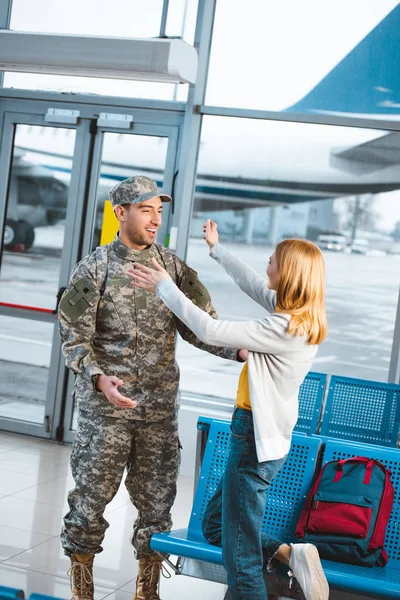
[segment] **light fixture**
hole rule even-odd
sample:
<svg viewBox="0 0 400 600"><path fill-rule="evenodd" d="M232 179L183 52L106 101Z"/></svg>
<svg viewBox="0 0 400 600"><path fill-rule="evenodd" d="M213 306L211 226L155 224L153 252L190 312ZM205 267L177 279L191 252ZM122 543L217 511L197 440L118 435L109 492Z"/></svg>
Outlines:
<svg viewBox="0 0 400 600"><path fill-rule="evenodd" d="M149 39L106 37L82 35L67 35L0 30L0 71L8 71L122 79L152 81L170 83L195 83L197 70L197 53L196 49L180 39L167 39L153 38Z"/></svg>

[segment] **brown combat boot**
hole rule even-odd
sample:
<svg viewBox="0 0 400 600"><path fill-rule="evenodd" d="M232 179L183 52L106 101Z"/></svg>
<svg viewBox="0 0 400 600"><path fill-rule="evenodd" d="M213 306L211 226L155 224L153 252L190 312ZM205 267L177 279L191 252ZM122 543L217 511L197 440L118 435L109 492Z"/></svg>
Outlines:
<svg viewBox="0 0 400 600"><path fill-rule="evenodd" d="M68 572L70 577L72 596L72 600L94 600L93 567L94 554L73 554L70 556L71 566Z"/></svg>
<svg viewBox="0 0 400 600"><path fill-rule="evenodd" d="M163 559L157 555L149 555L139 559L138 567L138 575L136 581L136 591L133 600L160 600L159 592L160 590L160 577L161 573L166 577L171 577L170 573L163 567Z"/></svg>

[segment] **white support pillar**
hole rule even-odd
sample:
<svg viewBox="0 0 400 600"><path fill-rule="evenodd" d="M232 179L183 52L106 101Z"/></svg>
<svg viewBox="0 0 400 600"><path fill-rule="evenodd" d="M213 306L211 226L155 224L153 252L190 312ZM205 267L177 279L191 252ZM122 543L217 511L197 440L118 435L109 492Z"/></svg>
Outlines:
<svg viewBox="0 0 400 600"><path fill-rule="evenodd" d="M280 212L280 206L272 206L270 210L270 218L268 230L268 243L272 245L276 245L277 241L278 220L278 216Z"/></svg>
<svg viewBox="0 0 400 600"><path fill-rule="evenodd" d="M247 245L251 245L253 242L254 220L255 218L255 208L250 208L248 209L244 209L243 235L244 241Z"/></svg>

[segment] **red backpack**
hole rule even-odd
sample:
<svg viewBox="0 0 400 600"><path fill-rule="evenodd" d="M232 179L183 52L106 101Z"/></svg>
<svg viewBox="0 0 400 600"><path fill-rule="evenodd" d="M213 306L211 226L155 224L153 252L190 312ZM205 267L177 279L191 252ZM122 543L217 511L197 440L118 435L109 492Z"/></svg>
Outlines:
<svg viewBox="0 0 400 600"><path fill-rule="evenodd" d="M383 547L386 529L394 501L394 489L390 479L391 473L383 464L376 460L358 456L350 459L331 461L323 467L307 498L296 527L296 537L305 542L310 542L316 545L322 558L347 563L369 566L384 566L387 562L388 558Z"/></svg>

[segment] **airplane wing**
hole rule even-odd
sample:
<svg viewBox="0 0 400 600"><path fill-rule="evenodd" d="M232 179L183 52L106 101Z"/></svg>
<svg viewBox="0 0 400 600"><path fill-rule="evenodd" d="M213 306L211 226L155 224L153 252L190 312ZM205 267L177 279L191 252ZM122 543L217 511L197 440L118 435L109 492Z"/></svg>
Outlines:
<svg viewBox="0 0 400 600"><path fill-rule="evenodd" d="M333 150L331 153L331 166L354 175L362 175L380 170L400 163L400 133L396 132L392 132L381 136L357 146L344 149Z"/></svg>

